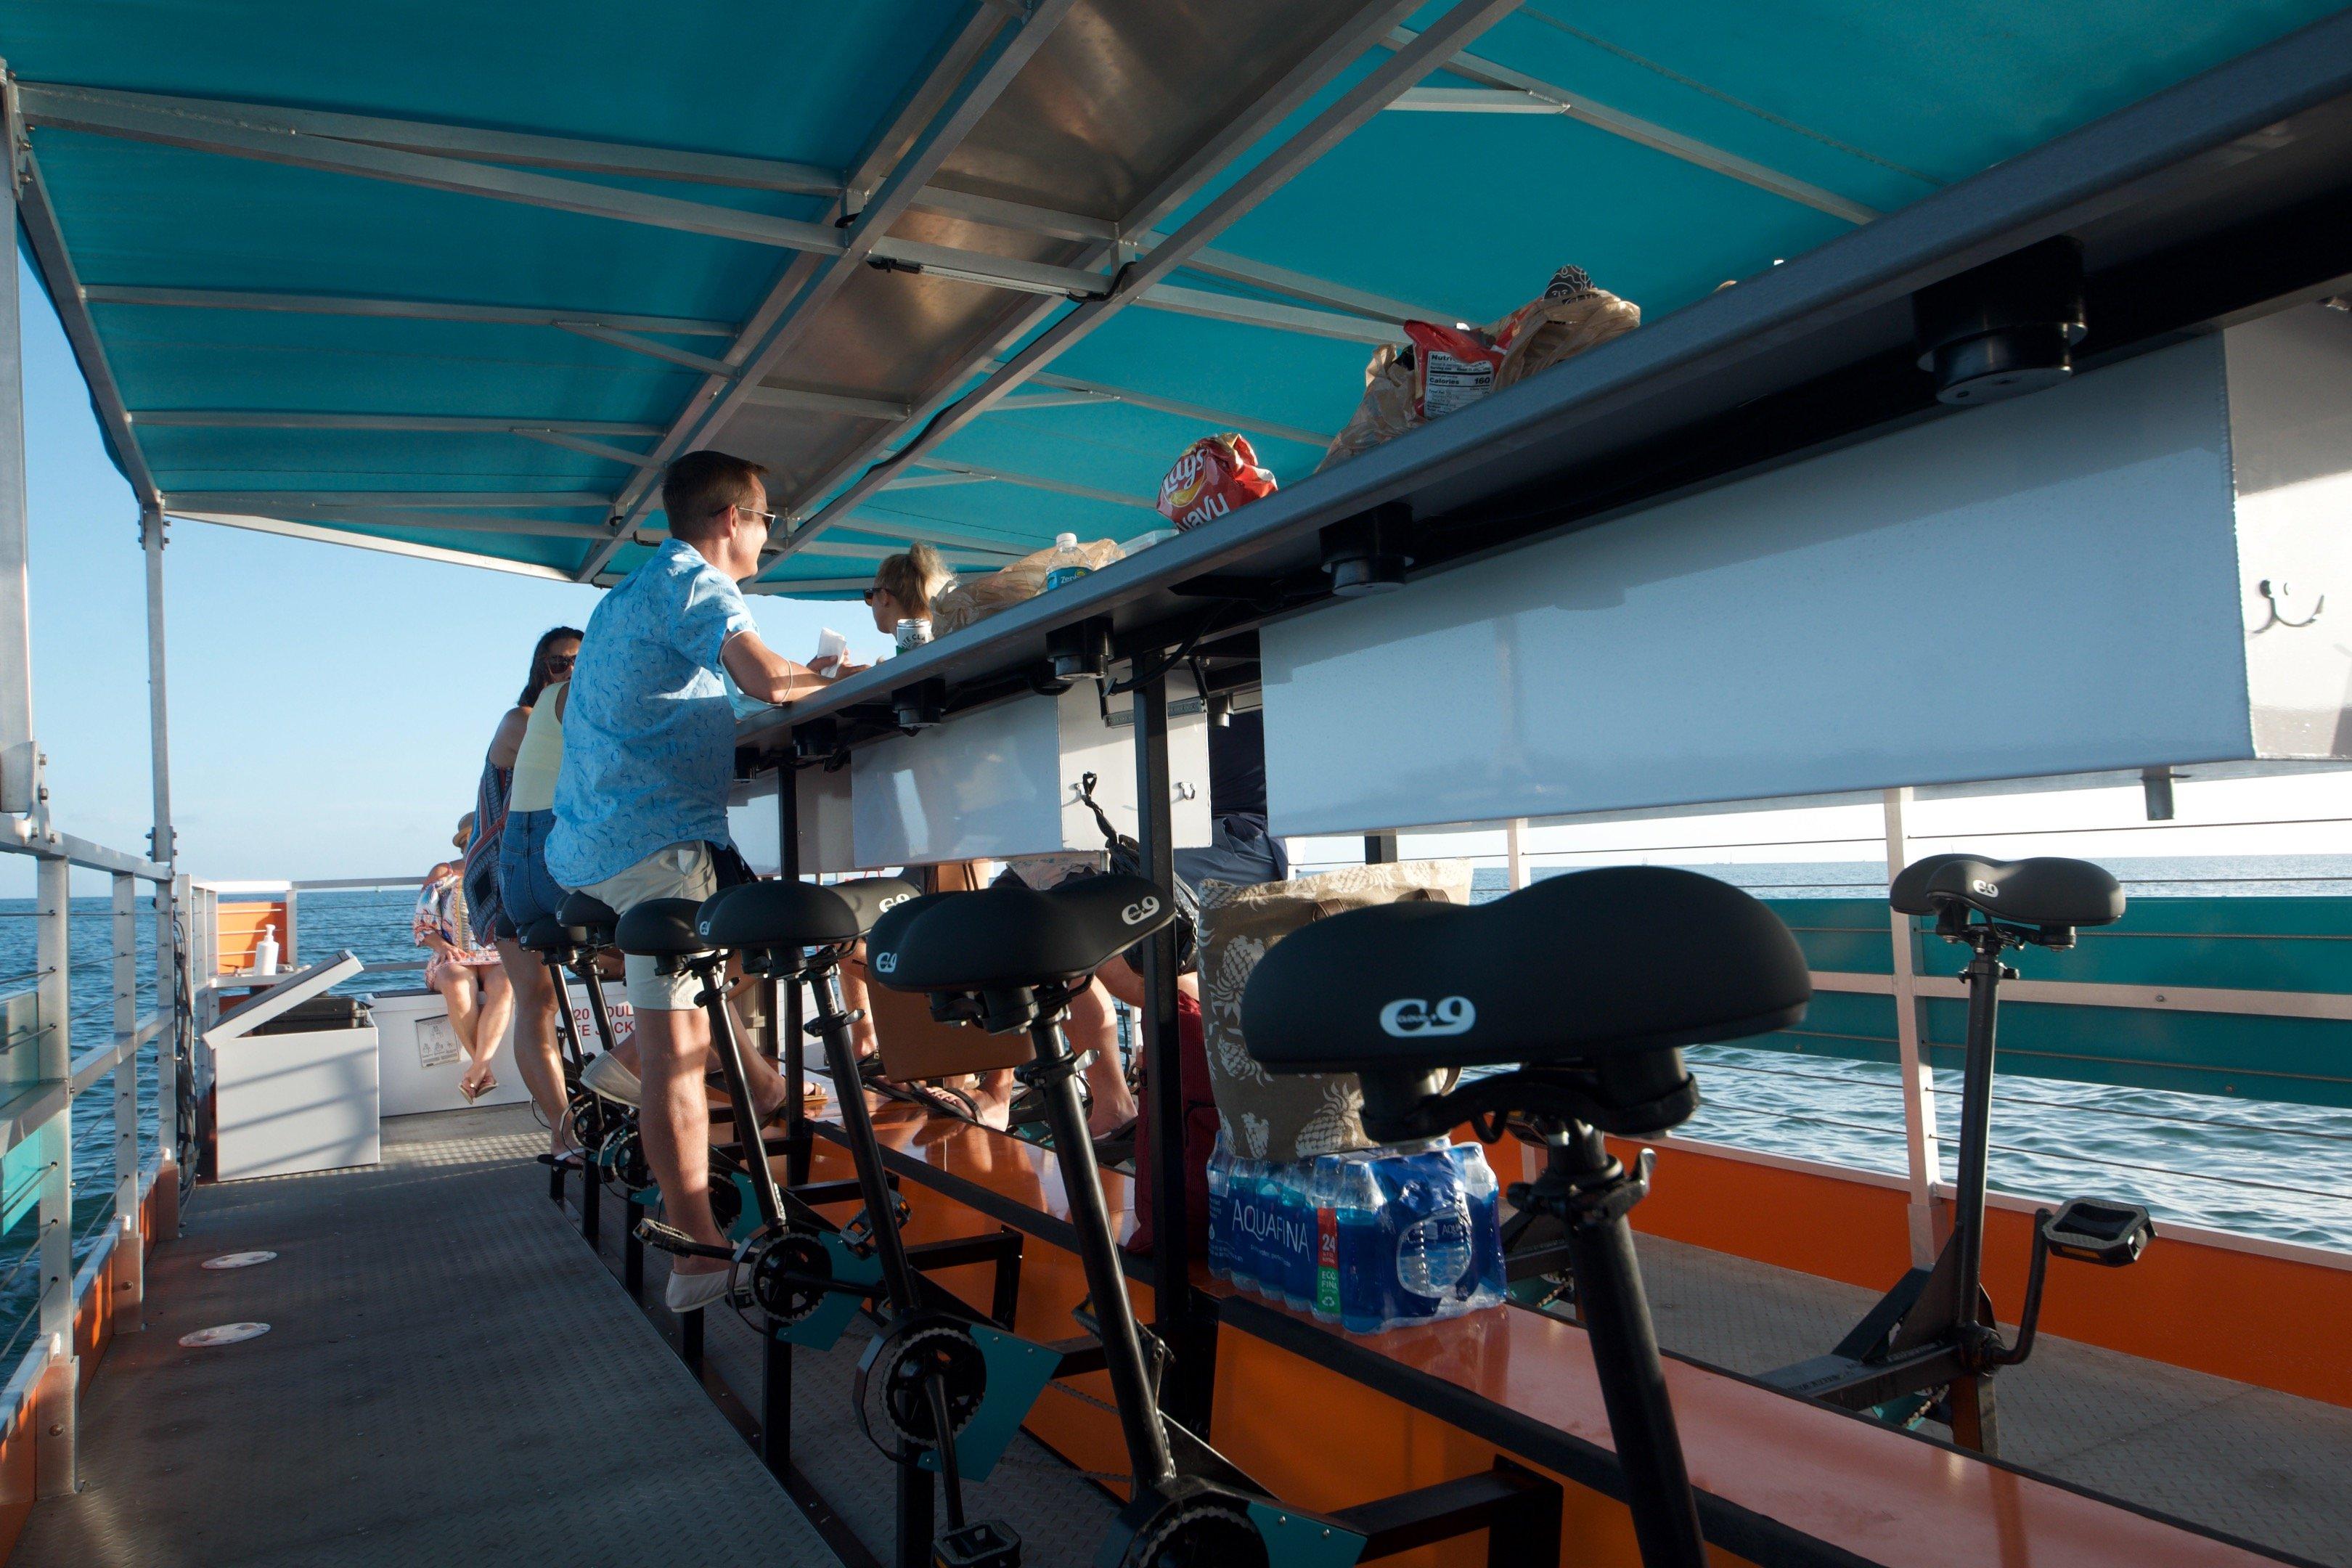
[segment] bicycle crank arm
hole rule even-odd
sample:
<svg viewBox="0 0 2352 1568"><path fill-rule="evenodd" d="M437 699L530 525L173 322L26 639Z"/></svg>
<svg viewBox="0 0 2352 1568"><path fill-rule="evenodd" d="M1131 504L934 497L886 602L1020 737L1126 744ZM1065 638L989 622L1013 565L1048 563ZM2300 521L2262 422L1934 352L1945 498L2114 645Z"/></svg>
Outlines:
<svg viewBox="0 0 2352 1568"><path fill-rule="evenodd" d="M736 1254L731 1247L697 1242L684 1232L664 1223L648 1218L640 1221L635 1228L636 1237L645 1244L676 1256L704 1258L732 1262Z"/></svg>

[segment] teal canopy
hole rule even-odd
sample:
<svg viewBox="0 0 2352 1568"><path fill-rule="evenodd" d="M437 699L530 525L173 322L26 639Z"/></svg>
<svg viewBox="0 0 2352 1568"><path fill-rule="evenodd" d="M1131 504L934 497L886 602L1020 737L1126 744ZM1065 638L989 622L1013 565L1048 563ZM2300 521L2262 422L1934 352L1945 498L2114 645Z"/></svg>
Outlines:
<svg viewBox="0 0 2352 1568"><path fill-rule="evenodd" d="M897 0L630 5L598 0L310 5L256 0L0 0L0 41L31 152L21 209L31 255L72 336L120 463L143 502L184 516L608 583L659 536L659 469L677 451L716 446L766 462L781 522L764 590L822 596L864 586L880 555L927 539L971 574L1073 533L1126 541L1165 525L1151 504L1169 465L1200 435L1242 431L1286 487L1307 481L1363 391L1366 359L1410 318L1485 322L1530 300L1566 262L1655 320L2335 10L2309 0L1724 4L1350 4L1344 0Z"/></svg>

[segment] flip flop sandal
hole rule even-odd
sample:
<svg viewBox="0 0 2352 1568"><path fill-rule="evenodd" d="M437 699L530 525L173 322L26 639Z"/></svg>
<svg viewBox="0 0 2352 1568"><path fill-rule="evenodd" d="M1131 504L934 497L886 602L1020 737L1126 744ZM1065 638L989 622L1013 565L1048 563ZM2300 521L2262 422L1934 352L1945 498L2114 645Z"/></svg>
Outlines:
<svg viewBox="0 0 2352 1568"><path fill-rule="evenodd" d="M977 1122L981 1121L977 1102L964 1090L934 1084L906 1083L892 1085L886 1089L879 1085L874 1086L889 1095L893 1089L898 1091L892 1097L922 1106L932 1113Z"/></svg>

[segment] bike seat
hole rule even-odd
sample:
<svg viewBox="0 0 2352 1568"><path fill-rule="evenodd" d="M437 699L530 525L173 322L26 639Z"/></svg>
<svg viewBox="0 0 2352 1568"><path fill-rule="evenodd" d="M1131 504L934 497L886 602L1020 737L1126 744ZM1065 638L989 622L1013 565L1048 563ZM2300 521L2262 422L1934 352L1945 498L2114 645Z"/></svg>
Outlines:
<svg viewBox="0 0 2352 1568"><path fill-rule="evenodd" d="M959 891L923 893L888 908L877 918L866 935L868 968L885 977L895 971L898 941L911 928L915 920L943 900L963 895Z"/></svg>
<svg viewBox="0 0 2352 1568"><path fill-rule="evenodd" d="M573 941L594 946L608 946L613 944L618 917L609 905L587 893L575 891L567 894L557 911L556 918L572 933Z"/></svg>
<svg viewBox="0 0 2352 1568"><path fill-rule="evenodd" d="M1411 901L1346 911L1299 930L1265 953L1245 984L1241 1026L1249 1053L1272 1072L1415 1070L1489 1065L1589 1066L1639 1053L1764 1034L1801 1019L1811 993L1807 963L1792 934L1767 907L1742 890L1696 873L1658 867L1621 867L1552 877L1482 907Z"/></svg>
<svg viewBox="0 0 2352 1568"><path fill-rule="evenodd" d="M869 936L885 914L923 898L917 885L899 878L877 877L855 879L833 884L831 890L849 903L856 917L857 934Z"/></svg>
<svg viewBox="0 0 2352 1568"><path fill-rule="evenodd" d="M701 953L711 947L700 935L696 925L704 901L690 899L668 898L645 900L620 917L614 943L625 953L637 956L675 957Z"/></svg>
<svg viewBox="0 0 2352 1568"><path fill-rule="evenodd" d="M568 951L572 944L572 936L561 921L553 917L544 917L531 922L520 931L517 939L519 945L528 951L542 953Z"/></svg>
<svg viewBox="0 0 2352 1568"><path fill-rule="evenodd" d="M1014 882L970 892L937 895L901 926L892 922L890 945L878 951L869 941L870 968L876 978L894 989L934 993L999 991L1032 988L1090 974L1119 952L1170 923L1175 915L1171 899L1149 879L1121 874L1079 877L1042 893Z"/></svg>
<svg viewBox="0 0 2352 1568"><path fill-rule="evenodd" d="M877 878L825 886L793 879L769 879L741 885L719 893L703 903L697 928L711 946L751 952L825 946L856 941L887 906L916 897L913 887L898 879Z"/></svg>
<svg viewBox="0 0 2352 1568"><path fill-rule="evenodd" d="M2045 857L2009 862L1962 854L1941 854L1922 858L1902 870L1890 888L1890 902L1896 910L1912 915L1936 915L1948 903L1958 902L2001 921L2048 927L2099 926L2115 922L2125 913L2126 899L2116 879L2103 868L2075 859Z"/></svg>

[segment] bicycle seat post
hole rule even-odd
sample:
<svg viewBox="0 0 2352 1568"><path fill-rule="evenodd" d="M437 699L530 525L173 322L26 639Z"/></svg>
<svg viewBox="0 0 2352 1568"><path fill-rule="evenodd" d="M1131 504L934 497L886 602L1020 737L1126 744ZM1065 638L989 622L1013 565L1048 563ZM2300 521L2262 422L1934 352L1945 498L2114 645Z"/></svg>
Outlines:
<svg viewBox="0 0 2352 1568"><path fill-rule="evenodd" d="M809 1026L822 1042L858 1186L874 1240L892 1314L902 1317L915 1310L919 1304L913 1269L896 1224L894 1200L881 1163L879 1144L857 1067L850 1018L841 997L837 955L827 952L806 969L816 1016Z"/></svg>
<svg viewBox="0 0 2352 1568"><path fill-rule="evenodd" d="M1989 922L1969 926L1966 939L1974 954L1961 974L1969 988L1968 1031L1964 1057L1960 1137L1957 1157L1954 1231L1960 1322L1991 1329L1979 1319L1982 1237L1988 1174L1990 1105L1996 1047L2000 983L2015 973L2000 956L2009 944L1996 926Z"/></svg>
<svg viewBox="0 0 2352 1568"><path fill-rule="evenodd" d="M1155 1487L1175 1477L1176 1468L1142 1349L1137 1321L1118 1257L1116 1237L1103 1196L1099 1167L1077 1088L1078 1065L1061 1029L1066 994L1037 1012L1029 1027L1035 1059L1015 1074L1039 1091L1063 1184L1132 1472L1139 1487Z"/></svg>
<svg viewBox="0 0 2352 1568"><path fill-rule="evenodd" d="M1601 1131L1580 1121L1547 1118L1539 1120L1549 1152L1546 1171L1534 1184L1514 1184L1514 1205L1547 1215L1564 1223L1582 1324L1591 1342L1596 1375L1627 1487L1627 1500L1643 1561L1650 1568L1703 1568L1707 1558L1627 1215L1648 1190L1651 1158L1647 1152L1632 1173L1608 1152Z"/></svg>
<svg viewBox="0 0 2352 1568"><path fill-rule="evenodd" d="M730 1117L741 1153L740 1163L748 1176L761 1219L771 1228L782 1228L783 1213L781 1196L767 1158L758 1114L751 1093L741 1042L727 999L727 953L713 951L667 960L698 977L702 986L695 998L709 1016L712 1042L730 1102Z"/></svg>

